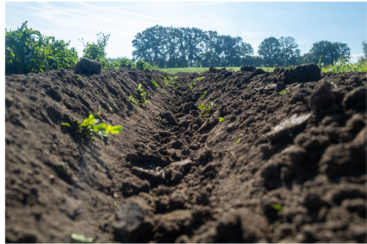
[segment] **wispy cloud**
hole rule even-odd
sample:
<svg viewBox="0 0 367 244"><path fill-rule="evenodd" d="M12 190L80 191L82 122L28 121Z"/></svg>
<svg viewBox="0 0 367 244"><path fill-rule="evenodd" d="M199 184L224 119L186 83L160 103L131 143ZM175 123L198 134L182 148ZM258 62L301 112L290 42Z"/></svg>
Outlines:
<svg viewBox="0 0 367 244"><path fill-rule="evenodd" d="M208 5L212 5L223 4L220 2L205 2L203 3L182 3L164 4L156 4L142 5L124 6L120 6L104 7L99 8L101 9L122 9L137 8L158 7L173 7L192 6Z"/></svg>
<svg viewBox="0 0 367 244"><path fill-rule="evenodd" d="M131 15L148 19L161 21L164 22L172 22L172 21L160 18L135 13L121 10L116 10L112 8L108 8L107 10L113 12L117 13L121 13ZM81 2L77 2L77 4L89 7L95 9L102 10L106 10L105 9L97 6Z"/></svg>
<svg viewBox="0 0 367 244"><path fill-rule="evenodd" d="M241 32L241 36L247 38L254 38L259 37L261 33L255 32Z"/></svg>

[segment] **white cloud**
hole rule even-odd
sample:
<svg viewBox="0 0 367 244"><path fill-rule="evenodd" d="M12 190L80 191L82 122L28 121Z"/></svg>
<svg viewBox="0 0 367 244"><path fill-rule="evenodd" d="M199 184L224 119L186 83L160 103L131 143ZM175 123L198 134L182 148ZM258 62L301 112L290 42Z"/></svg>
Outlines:
<svg viewBox="0 0 367 244"><path fill-rule="evenodd" d="M350 61L351 63L355 63L358 62L359 58L364 57L364 53L360 53L356 54L351 54L350 57Z"/></svg>
<svg viewBox="0 0 367 244"><path fill-rule="evenodd" d="M244 38L253 38L260 37L258 36L262 33L252 32L241 32L241 36Z"/></svg>

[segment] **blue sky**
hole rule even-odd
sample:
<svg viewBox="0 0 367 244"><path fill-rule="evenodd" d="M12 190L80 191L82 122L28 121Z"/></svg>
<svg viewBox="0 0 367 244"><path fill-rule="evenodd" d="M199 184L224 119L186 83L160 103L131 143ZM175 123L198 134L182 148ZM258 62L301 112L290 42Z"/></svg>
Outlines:
<svg viewBox="0 0 367 244"><path fill-rule="evenodd" d="M51 36L67 41L71 40L71 46L76 48L80 57L84 46L77 40L82 37L86 41L94 42L97 38L96 34L101 31L112 34L106 49L107 56L114 58L124 56L130 57L133 50L132 41L137 33L149 27L156 25L179 27L195 27L205 30L214 30L221 34L242 37L244 41L250 43L257 54L259 44L266 38L273 36L277 38L284 36L290 36L294 37L302 53L309 52L314 42L324 40L347 43L350 48L354 61L363 53L361 43L366 37L366 22L367 2L361 2L230 2L183 2L179 3L165 2L112 2L106 3L93 2L7 2L5 10L5 26L8 30L20 27L23 22L28 20L28 27L38 30L44 35Z"/></svg>

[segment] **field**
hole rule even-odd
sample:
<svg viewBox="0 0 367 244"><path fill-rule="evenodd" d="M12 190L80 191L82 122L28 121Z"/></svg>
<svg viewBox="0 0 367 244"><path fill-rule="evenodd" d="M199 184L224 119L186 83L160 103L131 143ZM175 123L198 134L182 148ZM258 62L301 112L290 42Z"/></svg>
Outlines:
<svg viewBox="0 0 367 244"><path fill-rule="evenodd" d="M190 72L194 73L195 72L199 73L208 71L209 69L209 67L203 67L201 68L197 67L194 67L190 68L176 68L160 69L160 71L168 73L174 75L178 73L179 72ZM275 69L272 67L257 67L258 69L262 69L268 72L271 72ZM239 71L241 67L226 67L227 70L232 71ZM218 69L223 68L221 67L215 67Z"/></svg>
<svg viewBox="0 0 367 244"><path fill-rule="evenodd" d="M167 73L126 67L110 70L101 68L96 61L82 59L74 69L48 70L41 74L7 75L5 87L6 135L6 201L6 242L187 242L290 242L294 243L317 242L337 243L346 242L366 242L366 72L322 73L316 64L303 65L287 70L279 68L270 73L260 69L233 72L225 69L193 73L179 78Z"/></svg>
<svg viewBox="0 0 367 244"><path fill-rule="evenodd" d="M351 64L347 62L343 59L341 59L333 65L327 66L322 68L321 72L325 73L330 72L338 73L341 72L367 72L367 61L362 61L355 64ZM195 67L191 68L178 68L160 69L160 71L168 73L174 75L180 72L187 72L194 73L194 72L198 73L205 72L209 70L209 67L197 68L199 67ZM274 71L274 67L255 67L258 69L262 69L266 71L267 72L272 72ZM241 67L226 67L227 70L232 71L239 71ZM222 67L217 67L218 70Z"/></svg>

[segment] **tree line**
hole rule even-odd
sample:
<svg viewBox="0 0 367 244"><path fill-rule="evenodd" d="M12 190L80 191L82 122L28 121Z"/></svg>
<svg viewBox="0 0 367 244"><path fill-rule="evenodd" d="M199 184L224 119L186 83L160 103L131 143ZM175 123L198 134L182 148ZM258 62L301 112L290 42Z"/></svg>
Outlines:
<svg viewBox="0 0 367 244"><path fill-rule="evenodd" d="M274 37L267 38L260 44L257 57L254 53L252 46L244 41L239 37L233 37L226 35L220 35L215 31L203 31L197 28L183 28L163 27L157 25L137 34L132 45L137 49L133 51L133 60L126 57L114 59L108 58L105 50L111 34L97 33L97 42L89 42L85 43L83 39L80 40L84 46L83 57L100 61L104 69L117 69L122 66L134 67L142 70L147 69L151 70L161 68L210 66L219 67L230 67L246 65L261 66L282 66L297 65L303 63L319 63L320 56L323 65L333 64L338 58L343 57L343 63L350 59L350 49L345 43L322 41L314 43L309 53L301 55L294 37L282 37L278 39ZM6 30L5 37L5 62L6 74L25 74L31 72L43 72L47 70L64 68L68 69L73 68L79 57L75 49L70 47L70 41L56 40L55 37L42 35L39 31L27 28L27 20L16 30ZM362 45L365 56L359 60L367 60L367 43L363 40Z"/></svg>
<svg viewBox="0 0 367 244"><path fill-rule="evenodd" d="M165 27L156 25L136 34L135 38L132 43L135 49L132 54L134 60L141 59L153 65L157 65L161 68L188 67L207 67L211 66L218 67L230 67L246 65L261 66L283 66L296 65L304 63L318 63L321 56L323 65L333 64L337 60L342 57L349 61L350 57L350 49L346 43L332 42L324 40L314 43L309 52L301 55L298 45L293 37L282 37L278 38L272 37L267 38L262 41L258 48L258 55L255 55L251 44L244 42L241 37L234 37L227 35L220 35L215 31L204 31L198 28L185 28Z"/></svg>

